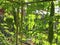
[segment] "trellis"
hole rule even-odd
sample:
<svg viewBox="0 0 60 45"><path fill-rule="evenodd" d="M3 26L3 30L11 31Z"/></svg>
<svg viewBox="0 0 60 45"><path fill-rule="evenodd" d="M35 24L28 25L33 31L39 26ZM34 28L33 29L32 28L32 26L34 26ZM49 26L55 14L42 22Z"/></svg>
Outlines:
<svg viewBox="0 0 60 45"><path fill-rule="evenodd" d="M24 6L22 6L27 4L32 4L32 3L40 3L40 2L46 2L46 1L37 1L37 2L26 2L25 4L24 2L18 3L21 4L21 27L22 27L22 23L23 23L23 11L24 9L23 8ZM21 38L22 38L22 33L21 33ZM18 43L16 42L16 45L18 45ZM21 42L21 45L22 45L22 42ZM51 43L50 45L52 45ZM22 31L22 28L21 28ZM48 2L48 1L47 2ZM17 41L17 40L16 40Z"/></svg>
<svg viewBox="0 0 60 45"><path fill-rule="evenodd" d="M21 5L21 24L20 22L21 29L20 27L21 34L20 32L21 36L21 40L22 38L22 32L23 20L24 16L23 18L24 13L23 15L24 11L23 13L24 9L23 10L24 6L24 5L36 3L45 2L50 2L48 1L43 1L31 2L26 2L20 1L22 2L18 2L12 1L18 4L19 5ZM17 28L16 33L16 45L18 45L18 25L16 23ZM19 10L19 9L20 8L16 9ZM19 11L16 12L19 13ZM18 15L20 14L15 14ZM18 21L17 23L19 23ZM21 44L22 45L22 41ZM52 0L52 1L53 1L54 0ZM17 18L18 20L18 17Z"/></svg>

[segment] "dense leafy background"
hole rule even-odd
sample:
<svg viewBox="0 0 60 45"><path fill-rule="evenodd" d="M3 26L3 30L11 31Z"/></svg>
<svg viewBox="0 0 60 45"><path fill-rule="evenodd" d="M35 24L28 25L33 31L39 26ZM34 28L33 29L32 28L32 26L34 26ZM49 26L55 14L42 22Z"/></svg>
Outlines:
<svg viewBox="0 0 60 45"><path fill-rule="evenodd" d="M16 29L18 25L18 30L19 32L18 33L18 37L19 41L18 39L18 45L20 45L22 41L23 45L24 45L25 41L26 42L30 44L32 43L32 45L33 45L33 43L36 45L49 45L48 39L48 35L49 23L49 19L52 20L52 18L49 17L50 13L51 5L51 1L46 2L48 1L45 2L38 2L41 1L43 0L21 0L23 1L24 5L23 3L24 6L23 11L23 19L21 22L22 17L21 19L21 10L22 2L17 0L16 1L14 0L15 1L9 0L0 0L0 9L4 9L4 13L1 18L1 15L0 18L0 45L15 45L16 43L16 37L15 39L16 35L16 31L17 31ZM55 11L55 15L53 16L53 23L54 21L53 25L54 35L53 43L51 44L55 45L59 45L60 43L60 1L54 1ZM39 3L33 3L29 4L31 3L27 4L29 3L24 3L25 2L37 2ZM19 9L19 13L18 14L17 7ZM22 22L23 20L23 24ZM22 35L22 39L21 37Z"/></svg>

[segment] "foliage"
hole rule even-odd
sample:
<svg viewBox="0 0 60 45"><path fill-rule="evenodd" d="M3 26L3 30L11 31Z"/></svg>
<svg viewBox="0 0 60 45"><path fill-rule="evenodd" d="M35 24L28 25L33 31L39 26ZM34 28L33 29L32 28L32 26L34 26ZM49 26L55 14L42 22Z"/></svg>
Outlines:
<svg viewBox="0 0 60 45"><path fill-rule="evenodd" d="M1 0L0 3L0 9L4 9L4 14L2 15L0 15L0 45L20 45L21 43L21 45L29 43L29 44L40 45L47 45L45 44L49 45L49 43L52 43L52 45L59 45L60 43L59 38L60 40L60 13L55 13L54 7L58 6L59 8L60 6L60 2L59 1L53 1L51 4L51 1L46 1L45 3L45 0L41 1L43 0L20 0L22 1L18 0L20 1L16 0L3 0L5 1ZM58 2L57 4L55 3ZM54 4L52 3L54 2Z"/></svg>

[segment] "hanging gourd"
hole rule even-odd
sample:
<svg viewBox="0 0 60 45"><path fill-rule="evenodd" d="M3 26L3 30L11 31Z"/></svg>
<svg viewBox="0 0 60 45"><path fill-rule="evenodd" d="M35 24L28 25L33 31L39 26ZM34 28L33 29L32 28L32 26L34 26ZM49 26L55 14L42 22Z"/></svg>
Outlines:
<svg viewBox="0 0 60 45"><path fill-rule="evenodd" d="M54 37L53 34L54 36L53 27L53 22L54 10L54 2L52 0L51 5L50 15L49 26L48 36L48 40L50 44L51 45L52 45L53 37Z"/></svg>

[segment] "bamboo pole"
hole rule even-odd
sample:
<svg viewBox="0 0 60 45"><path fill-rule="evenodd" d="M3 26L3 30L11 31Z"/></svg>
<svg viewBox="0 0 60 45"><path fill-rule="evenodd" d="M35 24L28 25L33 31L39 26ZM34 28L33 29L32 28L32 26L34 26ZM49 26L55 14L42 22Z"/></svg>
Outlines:
<svg viewBox="0 0 60 45"><path fill-rule="evenodd" d="M16 45L18 45L19 38L18 40L18 34L19 30L18 32L19 22L19 6L17 9L17 13L16 16L17 18L16 22L17 20L16 28L17 26L16 31Z"/></svg>
<svg viewBox="0 0 60 45"><path fill-rule="evenodd" d="M24 2L23 4L29 4L36 3L45 2L49 2L53 0L44 0L42 1L38 1L28 2ZM11 3L15 3L14 2L20 4L21 4L20 2L16 2L14 1ZM6 0L8 1L10 0ZM57 0L54 0L55 1Z"/></svg>
<svg viewBox="0 0 60 45"><path fill-rule="evenodd" d="M18 33L19 21L19 8L15 8L13 4L12 7L13 11L12 9L13 13L12 14L14 17L14 21L16 26L16 30L15 28L16 32L15 30L16 40L16 45L18 45ZM15 12L15 10L16 10L16 11Z"/></svg>
<svg viewBox="0 0 60 45"><path fill-rule="evenodd" d="M23 2L21 2L21 23L20 24L21 28L20 26L21 34L21 40L22 40L23 34L22 32L23 28L23 11L24 13L23 9L24 10L23 6ZM21 45L22 45L22 43L21 41Z"/></svg>

